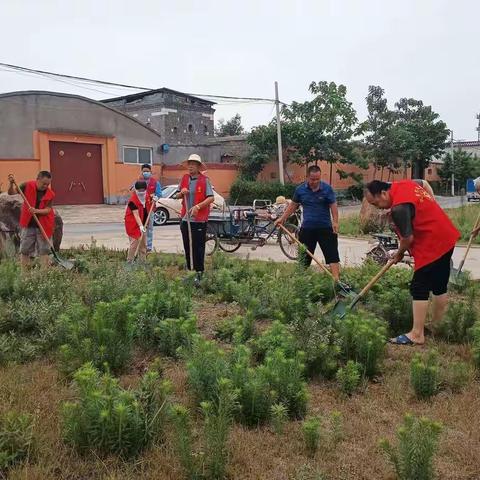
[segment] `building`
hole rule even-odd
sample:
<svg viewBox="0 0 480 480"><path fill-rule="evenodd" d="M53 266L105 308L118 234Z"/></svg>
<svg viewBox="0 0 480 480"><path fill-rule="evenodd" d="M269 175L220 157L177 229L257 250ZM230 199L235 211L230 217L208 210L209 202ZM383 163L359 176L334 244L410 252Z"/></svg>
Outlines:
<svg viewBox="0 0 480 480"><path fill-rule="evenodd" d="M56 204L81 204L122 203L128 194L129 187L139 173L139 165L143 163L160 164L163 160L160 135L137 120L102 103L81 96L50 92L24 91L0 95L0 181L2 190L6 189L8 173L14 173L18 182L34 178L39 170L48 170L52 172L52 186L56 193Z"/></svg>
<svg viewBox="0 0 480 480"><path fill-rule="evenodd" d="M162 140L163 144L171 145L182 144L198 144L204 142L214 135L214 103L191 95L166 88L162 88L119 97L103 100L102 103L129 115L157 132Z"/></svg>

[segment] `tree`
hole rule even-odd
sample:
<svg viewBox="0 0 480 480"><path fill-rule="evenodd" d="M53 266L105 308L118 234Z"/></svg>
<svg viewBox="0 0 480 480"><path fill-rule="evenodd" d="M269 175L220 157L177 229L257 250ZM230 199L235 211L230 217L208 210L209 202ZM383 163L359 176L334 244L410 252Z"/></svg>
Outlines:
<svg viewBox="0 0 480 480"><path fill-rule="evenodd" d="M332 179L333 163L354 163L366 167L357 144L353 140L360 132L355 111L351 102L347 100L346 95L347 91L345 86L322 81L310 83L309 90L314 97L311 101L299 102L293 102L291 106L284 105L281 112L282 118L282 140L286 153L286 160L305 166L311 163L324 160L330 163L330 182ZM276 128L276 120L272 120L269 125L253 129L247 140L252 147L251 158L260 159L266 161L274 155L277 149Z"/></svg>
<svg viewBox="0 0 480 480"><path fill-rule="evenodd" d="M455 181L457 185L457 188L465 188L467 178L477 178L480 174L480 160L477 156L460 149L455 149L453 155L453 163L452 160L452 156L450 152L444 157L444 163L438 172L440 177L445 185L450 185L452 172L454 173Z"/></svg>
<svg viewBox="0 0 480 480"><path fill-rule="evenodd" d="M412 165L412 178L424 178L424 173L425 169L433 158L440 158L443 153L446 140L449 134L449 131L446 124L439 119L439 115L432 110L431 106L425 106L422 101L413 99L402 98L395 105L395 109L394 136L396 144L396 148L401 152L401 156L405 166Z"/></svg>
<svg viewBox="0 0 480 480"><path fill-rule="evenodd" d="M215 130L215 134L220 137L229 136L241 135L245 133L244 127L241 124L241 117L238 113L229 120L225 122L225 119L220 119Z"/></svg>

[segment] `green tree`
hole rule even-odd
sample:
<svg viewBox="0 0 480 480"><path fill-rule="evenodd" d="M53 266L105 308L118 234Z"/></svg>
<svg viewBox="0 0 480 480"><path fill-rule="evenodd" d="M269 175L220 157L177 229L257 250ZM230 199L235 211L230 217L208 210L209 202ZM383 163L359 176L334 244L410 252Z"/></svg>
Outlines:
<svg viewBox="0 0 480 480"><path fill-rule="evenodd" d="M451 176L454 172L455 182L458 188L465 188L467 178L477 178L480 174L480 160L477 156L460 149L454 149L453 156L453 163L451 152L448 153L444 158L444 162L438 173L444 184L449 185L451 184Z"/></svg>
<svg viewBox="0 0 480 480"><path fill-rule="evenodd" d="M412 178L424 178L424 173L425 169L433 158L440 158L443 153L446 140L449 134L449 131L446 124L439 119L439 115L429 106L424 105L422 101L409 98L402 98L395 105L395 119L392 133L397 151L401 152L401 157L405 167L408 165L412 166Z"/></svg>
<svg viewBox="0 0 480 480"><path fill-rule="evenodd" d="M238 113L233 117L227 121L220 119L215 130L215 134L220 137L229 136L241 135L245 133L244 128L241 123L241 117Z"/></svg>
<svg viewBox="0 0 480 480"><path fill-rule="evenodd" d="M358 142L353 141L360 131L354 106L346 98L347 88L343 85L337 85L333 82L311 82L309 89L310 93L314 96L312 100L301 102L294 102L290 105L284 105L281 112L282 118L282 139L286 155L284 160L305 166L323 159L330 163L330 180L332 179L333 163L354 163L366 168L366 162L362 157ZM244 163L244 170L253 169L262 169L266 162L277 153L276 120L272 120L268 125L254 128L247 139L252 148L251 153ZM336 173L343 174L340 168Z"/></svg>

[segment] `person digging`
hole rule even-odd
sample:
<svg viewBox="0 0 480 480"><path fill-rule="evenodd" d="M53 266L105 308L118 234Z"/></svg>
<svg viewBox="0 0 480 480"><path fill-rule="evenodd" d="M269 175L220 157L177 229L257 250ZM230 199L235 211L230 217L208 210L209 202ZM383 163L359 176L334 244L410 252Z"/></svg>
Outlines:
<svg viewBox="0 0 480 480"><path fill-rule="evenodd" d="M396 263L401 262L407 249L414 258L414 273L410 286L410 291L412 296L413 326L409 332L390 339L390 343L398 345L422 345L425 341L424 327L428 309L430 291L433 295L433 322L437 323L443 318L448 302L447 286L449 281L452 255L456 242L460 238L460 234L446 214L428 191L415 181L405 180L391 183L375 180L366 185L365 198L372 205L380 209L390 209L392 219L400 239L399 248L394 258Z"/></svg>
<svg viewBox="0 0 480 480"><path fill-rule="evenodd" d="M200 170L206 170L200 156L196 154L193 154L188 157L186 164L188 171L182 178L178 188L177 198L182 198L181 218L180 227L185 252L186 264L188 270L195 270L196 274L195 279L195 285L198 286L204 273L205 248L207 229L207 223L210 211L210 206L214 201L214 196L212 187L209 179Z"/></svg>
<svg viewBox="0 0 480 480"><path fill-rule="evenodd" d="M140 180L134 184L134 189L128 201L124 219L126 232L129 238L130 244L127 256L127 262L132 263L137 255L140 261L145 261L147 250L146 238L147 226L146 224L149 217L149 213L154 199L151 195L147 193L147 182Z"/></svg>
<svg viewBox="0 0 480 480"><path fill-rule="evenodd" d="M42 226L47 237L51 239L53 235L55 223L55 215L52 205L55 194L50 187L52 175L47 171L40 171L36 179L22 183L17 187L13 175L8 176L9 183L8 194L13 195L18 194L18 188L22 191L30 206L29 208L25 201L22 205L19 224L21 228L20 239L20 246L21 262L24 267L31 263L31 259L37 253L41 263L44 265L49 265L49 255L51 248L49 243L45 238L34 218L33 213L37 216L39 222Z"/></svg>

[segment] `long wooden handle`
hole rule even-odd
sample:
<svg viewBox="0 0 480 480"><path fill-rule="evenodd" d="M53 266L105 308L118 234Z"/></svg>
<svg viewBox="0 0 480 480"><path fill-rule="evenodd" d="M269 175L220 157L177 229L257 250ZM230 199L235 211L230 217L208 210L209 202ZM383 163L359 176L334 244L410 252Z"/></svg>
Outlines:
<svg viewBox="0 0 480 480"><path fill-rule="evenodd" d="M470 234L469 242L468 242L466 251L462 260L459 266L458 273L460 273L462 269L468 255L470 249L473 242L474 236L473 234ZM480 212L479 214L474 225L473 230L475 230L480 224Z"/></svg>
<svg viewBox="0 0 480 480"><path fill-rule="evenodd" d="M331 272L322 264L318 258L307 249L305 247L292 233L281 224L278 224L278 228L279 227L295 242L300 246L305 248L306 253L322 268L325 272L333 278L333 276Z"/></svg>
<svg viewBox="0 0 480 480"><path fill-rule="evenodd" d="M55 250L54 249L53 245L50 239L47 235L36 214L32 213L33 218L37 224L44 238L47 242L49 245L51 250ZM14 186L15 185L18 192L22 197L25 203L30 210L31 206L25 195L15 181L13 181Z"/></svg>
<svg viewBox="0 0 480 480"><path fill-rule="evenodd" d="M155 202L152 201L152 204L148 213L147 218L145 223L146 229L147 231L148 229L149 221L155 205ZM135 251L134 256L134 260L138 255L139 249L141 244L143 240L143 238L146 233L146 230L145 232L141 232L141 236L138 244Z"/></svg>
<svg viewBox="0 0 480 480"><path fill-rule="evenodd" d="M367 284L359 293L354 299L349 307L351 308L367 293L390 268L394 265L395 261L394 259L390 259L382 268Z"/></svg>

